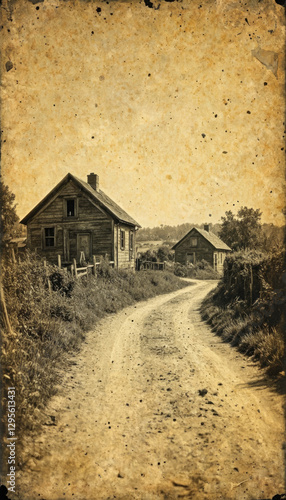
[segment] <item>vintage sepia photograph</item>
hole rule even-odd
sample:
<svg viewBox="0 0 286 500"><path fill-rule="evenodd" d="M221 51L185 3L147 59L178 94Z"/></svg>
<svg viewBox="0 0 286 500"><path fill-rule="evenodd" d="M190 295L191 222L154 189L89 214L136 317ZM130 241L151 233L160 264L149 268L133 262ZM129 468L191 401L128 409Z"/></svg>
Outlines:
<svg viewBox="0 0 286 500"><path fill-rule="evenodd" d="M1 0L1 166L0 193L1 226L1 459L0 500L285 500L285 304L285 1L279 0Z"/></svg>

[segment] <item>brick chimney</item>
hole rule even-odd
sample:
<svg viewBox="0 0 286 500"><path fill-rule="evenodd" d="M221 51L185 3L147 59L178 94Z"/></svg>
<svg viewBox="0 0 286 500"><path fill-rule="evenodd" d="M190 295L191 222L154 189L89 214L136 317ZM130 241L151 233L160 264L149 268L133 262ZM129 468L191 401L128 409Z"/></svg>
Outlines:
<svg viewBox="0 0 286 500"><path fill-rule="evenodd" d="M204 230L208 232L209 232L209 224L204 224Z"/></svg>
<svg viewBox="0 0 286 500"><path fill-rule="evenodd" d="M87 181L88 183L94 190L99 191L99 176L97 174L91 173L87 176Z"/></svg>

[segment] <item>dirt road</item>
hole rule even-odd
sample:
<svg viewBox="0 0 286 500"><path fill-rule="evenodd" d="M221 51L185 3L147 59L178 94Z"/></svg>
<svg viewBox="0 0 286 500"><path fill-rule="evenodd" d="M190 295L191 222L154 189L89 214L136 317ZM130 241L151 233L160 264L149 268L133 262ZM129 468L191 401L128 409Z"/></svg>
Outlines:
<svg viewBox="0 0 286 500"><path fill-rule="evenodd" d="M74 499L78 500L137 499L144 500L190 498L195 499L247 499L260 500L284 491L283 477L284 473L282 444L284 438L283 399L259 382L261 374L256 366L214 335L208 326L201 321L198 309L202 299L216 284L209 282L197 282L188 288L138 304L100 322L94 331L88 334L82 350L64 379L62 393L53 399L47 409L47 423L42 434L37 437L24 473L19 474L18 485L21 500L47 500Z"/></svg>

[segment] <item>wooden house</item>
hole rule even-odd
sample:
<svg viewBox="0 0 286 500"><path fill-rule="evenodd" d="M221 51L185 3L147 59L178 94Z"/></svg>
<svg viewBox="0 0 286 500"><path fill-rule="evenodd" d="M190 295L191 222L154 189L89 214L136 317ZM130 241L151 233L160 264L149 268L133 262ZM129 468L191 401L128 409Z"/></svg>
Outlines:
<svg viewBox="0 0 286 500"><path fill-rule="evenodd" d="M87 183L69 173L22 219L21 223L27 225L27 248L38 253L52 263L57 263L59 254L63 265L71 264L74 258L78 262L83 259L87 262L91 262L94 254L98 261L101 256L113 261L116 268L135 268L135 244L136 232L140 225L102 191L99 187L99 177L93 173L87 176Z"/></svg>
<svg viewBox="0 0 286 500"><path fill-rule="evenodd" d="M171 248L175 251L175 261L183 265L195 264L203 260L207 261L213 268L213 269L222 274L223 270L223 265L226 255L232 250L220 238L213 233L209 231L209 225L205 224L204 230L194 227L178 242Z"/></svg>

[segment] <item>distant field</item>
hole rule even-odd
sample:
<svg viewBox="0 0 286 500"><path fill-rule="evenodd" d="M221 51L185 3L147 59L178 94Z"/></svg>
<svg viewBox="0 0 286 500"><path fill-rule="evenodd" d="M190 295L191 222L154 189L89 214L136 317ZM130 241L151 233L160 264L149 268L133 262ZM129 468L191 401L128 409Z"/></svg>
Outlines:
<svg viewBox="0 0 286 500"><path fill-rule="evenodd" d="M148 250L158 249L158 247L162 246L164 243L164 246L167 246L167 243L163 240L150 240L148 241L137 241L137 243L136 247L138 252L145 252ZM168 243L168 246L172 247L174 243L173 242L169 242L171 243Z"/></svg>

